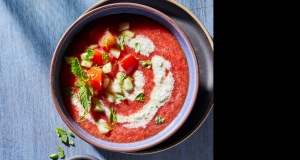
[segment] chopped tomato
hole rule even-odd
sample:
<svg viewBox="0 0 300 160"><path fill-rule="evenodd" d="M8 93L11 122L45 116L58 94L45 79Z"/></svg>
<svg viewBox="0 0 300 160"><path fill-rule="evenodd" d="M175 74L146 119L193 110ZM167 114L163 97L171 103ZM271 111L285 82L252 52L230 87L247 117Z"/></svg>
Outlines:
<svg viewBox="0 0 300 160"><path fill-rule="evenodd" d="M89 81L94 89L101 90L102 88L102 69L99 67L93 67L89 69L87 73L88 73L88 77Z"/></svg>
<svg viewBox="0 0 300 160"><path fill-rule="evenodd" d="M106 51L108 51L110 48L111 47L117 43L116 39L115 38L108 29L104 32L104 35L99 39L98 43L100 47Z"/></svg>
<svg viewBox="0 0 300 160"><path fill-rule="evenodd" d="M94 49L94 57L90 60L94 61L92 62L100 66L105 64L109 62L112 62L113 58L113 56L111 54L104 51L100 49Z"/></svg>
<svg viewBox="0 0 300 160"><path fill-rule="evenodd" d="M125 70L127 74L131 74L132 73L137 69L139 64L137 59L136 59L134 55L130 54L126 55L120 62L119 60L119 65Z"/></svg>

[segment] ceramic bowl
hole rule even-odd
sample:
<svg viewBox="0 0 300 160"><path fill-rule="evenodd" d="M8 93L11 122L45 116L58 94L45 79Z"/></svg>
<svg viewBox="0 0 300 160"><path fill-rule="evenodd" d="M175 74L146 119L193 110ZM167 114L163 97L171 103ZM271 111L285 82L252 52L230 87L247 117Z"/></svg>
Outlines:
<svg viewBox="0 0 300 160"><path fill-rule="evenodd" d="M153 8L144 5L133 3L116 3L107 5L91 10L80 17L68 28L61 38L57 45L53 55L50 71L50 81L52 96L55 106L61 118L72 131L78 136L87 142L99 148L112 151L121 152L134 152L152 147L164 141L176 132L182 126L189 115L194 105L197 96L199 85L199 74L196 56L192 46L189 40L181 28L169 17L163 13ZM163 130L156 135L147 139L136 142L128 143L119 143L104 141L93 136L82 129L72 118L68 112L64 104L60 90L59 75L60 69L62 64L65 51L70 42L79 31L87 25L102 17L114 14L121 14L123 13L131 13L146 16L158 22L168 29L177 39L183 50L187 59L189 74L189 84L186 98L183 105L176 118Z"/></svg>

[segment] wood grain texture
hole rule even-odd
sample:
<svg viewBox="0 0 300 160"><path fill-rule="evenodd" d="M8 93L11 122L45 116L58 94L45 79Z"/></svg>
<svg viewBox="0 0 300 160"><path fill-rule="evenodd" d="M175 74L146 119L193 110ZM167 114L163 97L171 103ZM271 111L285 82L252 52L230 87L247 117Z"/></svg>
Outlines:
<svg viewBox="0 0 300 160"><path fill-rule="evenodd" d="M210 113L206 120L196 132L183 142L167 150L158 153L143 155L134 155L107 151L96 148L76 136L70 139L75 142L75 147L71 146L65 146L57 137L55 130L55 126L60 126L65 129L68 129L60 117L55 108L52 100L50 88L49 76L51 59L55 48L60 38L67 28L87 9L94 4L98 2L97 0L72 0L67 1L57 0L0 0L0 46L1 50L0 57L0 78L1 82L0 89L0 160L43 160L50 159L49 155L57 152L57 147L60 146L65 150L66 158L78 154L86 154L94 156L102 160L115 160L120 159L125 160L129 159L136 160L142 159L147 160L159 160L163 159L182 160L213 160L213 109ZM213 39L213 0L176 0L181 4L193 12L204 25Z"/></svg>

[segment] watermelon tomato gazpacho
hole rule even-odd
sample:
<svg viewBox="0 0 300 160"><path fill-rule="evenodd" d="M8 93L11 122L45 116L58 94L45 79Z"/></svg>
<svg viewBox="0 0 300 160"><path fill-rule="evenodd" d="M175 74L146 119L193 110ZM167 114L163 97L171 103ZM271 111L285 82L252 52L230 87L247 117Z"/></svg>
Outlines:
<svg viewBox="0 0 300 160"><path fill-rule="evenodd" d="M152 137L167 127L178 114L185 100L189 81L188 65L183 51L179 43L169 30L157 22L145 16L130 14L117 14L100 18L94 22L84 27L74 38L68 46L64 55L64 60L60 73L60 85L64 103L73 119L87 132L100 139L112 142L123 143L140 141Z"/></svg>

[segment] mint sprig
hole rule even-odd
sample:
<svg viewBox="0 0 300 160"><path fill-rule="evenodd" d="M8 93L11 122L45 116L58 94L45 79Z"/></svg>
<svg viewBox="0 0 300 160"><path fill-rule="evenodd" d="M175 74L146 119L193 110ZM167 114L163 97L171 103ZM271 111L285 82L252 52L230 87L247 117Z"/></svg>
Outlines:
<svg viewBox="0 0 300 160"><path fill-rule="evenodd" d="M103 60L106 64L109 60L109 54L107 52L103 52L102 57Z"/></svg>
<svg viewBox="0 0 300 160"><path fill-rule="evenodd" d="M77 57L75 58L74 59L71 64L71 71L75 76L81 80L87 80L88 78L84 73L84 72L81 66Z"/></svg>
<svg viewBox="0 0 300 160"><path fill-rule="evenodd" d="M64 158L65 156L64 150L60 147L58 147L58 154L60 158Z"/></svg>
<svg viewBox="0 0 300 160"><path fill-rule="evenodd" d="M121 101L126 99L126 97L124 95L120 94L116 94L116 98Z"/></svg>
<svg viewBox="0 0 300 160"><path fill-rule="evenodd" d="M76 85L76 86L80 87L78 93L78 94L80 101L81 104L86 111L89 112L89 111L91 107L91 99L93 95L93 88L89 83L82 81L81 82L77 82Z"/></svg>
<svg viewBox="0 0 300 160"><path fill-rule="evenodd" d="M120 45L119 43L121 50L124 50L125 40L124 42L124 38L121 34L120 36L120 43L119 41Z"/></svg>
<svg viewBox="0 0 300 160"><path fill-rule="evenodd" d="M117 118L114 110L113 107L110 108L109 119L113 124L117 122Z"/></svg>
<svg viewBox="0 0 300 160"><path fill-rule="evenodd" d="M140 60L140 64L144 67L150 69L152 64L150 60Z"/></svg>
<svg viewBox="0 0 300 160"><path fill-rule="evenodd" d="M164 122L165 118L164 118L157 116L156 116L155 120L156 124L160 124Z"/></svg>
<svg viewBox="0 0 300 160"><path fill-rule="evenodd" d="M70 130L68 130L68 134L73 137L74 137L74 135L72 131Z"/></svg>
<svg viewBox="0 0 300 160"><path fill-rule="evenodd" d="M58 137L63 143L68 144L68 138L67 134L65 130L58 126L56 126L56 130Z"/></svg>
<svg viewBox="0 0 300 160"><path fill-rule="evenodd" d="M137 41L134 45L134 48L136 53L140 52L141 44L138 42Z"/></svg>
<svg viewBox="0 0 300 160"><path fill-rule="evenodd" d="M140 93L136 96L135 100L137 100L143 102L145 101L144 94L145 93Z"/></svg>
<svg viewBox="0 0 300 160"><path fill-rule="evenodd" d="M91 48L87 48L86 53L87 51L87 56L85 57L89 60L94 57L94 52Z"/></svg>

